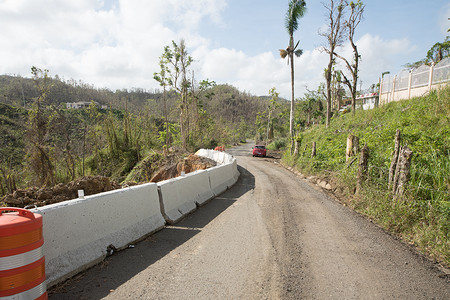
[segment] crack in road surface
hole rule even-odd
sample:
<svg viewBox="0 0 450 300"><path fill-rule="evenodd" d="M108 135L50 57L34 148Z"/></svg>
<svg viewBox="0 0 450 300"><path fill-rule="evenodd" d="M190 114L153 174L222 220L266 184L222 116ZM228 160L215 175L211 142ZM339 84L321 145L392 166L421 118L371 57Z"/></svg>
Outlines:
<svg viewBox="0 0 450 300"><path fill-rule="evenodd" d="M400 242L360 215L335 201L280 166L264 159L251 157L251 145L244 145L229 151L237 157L241 176L236 185L175 225L168 226L135 246L109 257L101 264L50 290L50 299L326 299L450 299L450 284L448 278L441 273L432 262L415 252L411 247Z"/></svg>

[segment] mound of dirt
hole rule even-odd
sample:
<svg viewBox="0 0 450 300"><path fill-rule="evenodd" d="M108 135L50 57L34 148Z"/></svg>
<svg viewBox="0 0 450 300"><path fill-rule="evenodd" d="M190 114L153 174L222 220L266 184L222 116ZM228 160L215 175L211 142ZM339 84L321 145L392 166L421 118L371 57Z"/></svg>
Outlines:
<svg viewBox="0 0 450 300"><path fill-rule="evenodd" d="M151 178L150 182L157 182L161 181L180 176L182 171L186 174L198 170L203 170L212 167L216 166L216 162L208 158L203 157L191 154L176 164L171 164L173 165L163 167Z"/></svg>
<svg viewBox="0 0 450 300"><path fill-rule="evenodd" d="M88 176L65 184L61 183L52 187L48 187L40 188L34 187L27 189L16 190L14 193L6 195L0 202L0 206L24 207L28 205L32 205L41 206L78 198L78 190L84 190L84 195L90 195L117 189L122 187L118 183L111 181L108 177L98 176Z"/></svg>
<svg viewBox="0 0 450 300"><path fill-rule="evenodd" d="M84 195L86 196L108 191L121 188L121 185L107 177L101 176L89 176L64 184L61 183L53 187L49 187L41 188L33 187L26 189L17 190L13 193L3 197L0 202L0 207L4 206L19 207L23 208L30 205L42 206L78 198L78 190L84 190ZM161 154L156 153L149 156L133 169L125 181L127 185L135 185L139 183L152 182L156 182L180 176L182 171L188 173L198 170L203 170L215 166L216 162L207 158L197 156L192 154L183 159L176 155L170 155L165 157Z"/></svg>

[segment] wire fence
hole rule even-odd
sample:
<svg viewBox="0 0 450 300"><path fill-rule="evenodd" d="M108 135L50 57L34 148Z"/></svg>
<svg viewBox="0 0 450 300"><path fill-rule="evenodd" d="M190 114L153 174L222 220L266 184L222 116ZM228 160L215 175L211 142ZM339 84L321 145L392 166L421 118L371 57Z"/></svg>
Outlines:
<svg viewBox="0 0 450 300"><path fill-rule="evenodd" d="M415 168L411 168L411 180L407 183L405 185L406 190L419 192L420 191L426 191L430 196L437 193L441 196L445 196L440 199L442 199L450 202L450 188L445 186L442 188L431 186L428 184L418 181L414 184L411 183L415 176L426 175L436 178L443 179L449 179L446 177L437 175L431 172L425 172L422 170L416 170ZM385 167L381 167L373 165L368 165L367 177L365 181L366 184L370 185L380 191L390 192L388 179L390 170ZM341 175L345 172L341 170L324 170L324 172L328 173L332 176L337 176ZM358 166L354 165L355 171ZM421 199L424 200L429 201L429 199ZM348 165L347 168L351 168Z"/></svg>
<svg viewBox="0 0 450 300"><path fill-rule="evenodd" d="M417 96L421 96L430 91L431 89L436 88L444 84L450 83L450 58L445 58L437 64L429 66L427 65L423 65L411 71L404 70L395 76L388 76L381 79L380 90L380 104L385 104L394 101L406 99Z"/></svg>

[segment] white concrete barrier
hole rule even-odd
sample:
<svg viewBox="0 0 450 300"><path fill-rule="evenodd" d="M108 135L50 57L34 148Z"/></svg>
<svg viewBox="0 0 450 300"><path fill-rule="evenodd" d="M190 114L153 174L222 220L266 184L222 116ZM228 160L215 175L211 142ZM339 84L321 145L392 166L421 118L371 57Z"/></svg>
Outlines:
<svg viewBox="0 0 450 300"><path fill-rule="evenodd" d="M207 170L210 178L211 189L216 196L222 193L235 184L239 177L239 173L237 167L237 162L235 158L231 155L224 152L217 151L205 149L201 149L196 152L196 155L206 157L215 160L219 165L215 167L211 168Z"/></svg>
<svg viewBox="0 0 450 300"><path fill-rule="evenodd" d="M84 199L76 199L34 209L32 211L43 215L44 246L43 250L46 260L47 285L51 286L65 279L102 260L107 255L107 248L114 249L120 249L163 227L165 223L161 213L156 183L150 183L141 185L84 197Z"/></svg>
<svg viewBox="0 0 450 300"><path fill-rule="evenodd" d="M235 184L239 178L240 174L237 167L237 161L234 157L232 161L232 166L233 180L234 180L233 184Z"/></svg>
<svg viewBox="0 0 450 300"><path fill-rule="evenodd" d="M211 188L215 195L216 196L222 193L232 186L237 180L239 176L236 165L234 162L229 164L214 167L207 170L209 175L210 180Z"/></svg>
<svg viewBox="0 0 450 300"><path fill-rule="evenodd" d="M211 159L215 161L220 165L232 163L233 159L234 159L233 156L225 152L218 151L206 149L199 149L195 154L199 156L205 157Z"/></svg>
<svg viewBox="0 0 450 300"><path fill-rule="evenodd" d="M43 215L44 246L43 250L46 260L47 285L51 286L66 279L104 259L108 250L121 249L134 242L160 229L165 225L165 221L174 223L207 201L220 194L229 188L238 180L239 174L235 157L226 153L217 151L201 149L197 154L215 160L219 165L210 169L197 171L172 179L157 183L150 183L94 195L37 208L32 211Z"/></svg>
<svg viewBox="0 0 450 300"><path fill-rule="evenodd" d="M208 171L200 170L175 178L159 182L158 186L160 190L161 202L163 214L168 223L175 223L188 214L196 209L197 205L200 205L213 198L214 194L210 187Z"/></svg>

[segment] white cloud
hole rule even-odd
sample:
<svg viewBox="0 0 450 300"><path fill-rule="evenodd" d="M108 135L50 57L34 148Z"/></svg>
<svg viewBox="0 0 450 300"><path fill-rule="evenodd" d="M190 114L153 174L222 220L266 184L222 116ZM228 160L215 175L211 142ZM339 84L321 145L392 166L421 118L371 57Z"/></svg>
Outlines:
<svg viewBox="0 0 450 300"><path fill-rule="evenodd" d="M226 21L220 17L228 1L216 0L198 0L194 1L178 0L157 1L153 0L121 0L106 10L103 1L81 0L77 1L63 0L58 1L42 0L8 0L0 2L0 27L5 29L0 32L0 74L18 74L28 76L32 65L50 70L51 74L83 81L101 87L116 89L136 87L147 88L158 88L157 83L153 79L153 72L158 71L158 58L166 45L170 45L172 40L185 39L189 51L195 60L196 79L209 79L221 83L227 83L257 95L267 94L270 87L276 87L282 97L290 98L290 66L275 53L267 52L248 54L232 48L214 48L211 42L199 34L205 19L219 25ZM410 52L413 47L407 39L387 40L366 33L357 43L362 54L361 79L366 87L376 82L380 74L402 59L402 54ZM301 57L295 59L295 96L300 97L307 89L316 89L323 78L323 71L328 62L328 56L317 49L306 50ZM345 55L352 55L348 45L341 49Z"/></svg>
<svg viewBox="0 0 450 300"><path fill-rule="evenodd" d="M96 84L103 84L112 88L130 87L139 84L149 85L148 78L152 78L164 46L170 44L171 40L178 40L183 37L192 41L192 45L200 45L206 42L194 32L203 18L210 18L213 22L220 23L220 11L226 6L226 2L215 0L202 0L194 2L180 0L158 1L132 0L121 1L110 10L103 10L104 2L98 1L80 0L76 1L20 0L6 1L0 2L0 27L8 29L0 31L0 74L9 73L28 75L32 65L50 69L52 74L58 74L64 77L73 77ZM167 24L176 24L177 32L170 28Z"/></svg>
<svg viewBox="0 0 450 300"><path fill-rule="evenodd" d="M405 57L416 49L407 38L388 40L384 40L379 36L374 36L367 34L357 41L359 51L362 55L360 67L361 72L360 76L364 86L368 87L372 84L377 83L382 72L389 71L393 74L401 70L391 68L394 66L403 65L410 62L405 60Z"/></svg>

